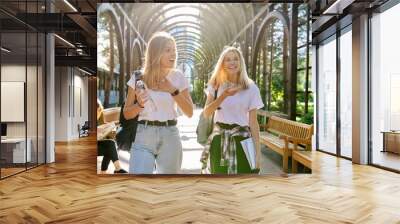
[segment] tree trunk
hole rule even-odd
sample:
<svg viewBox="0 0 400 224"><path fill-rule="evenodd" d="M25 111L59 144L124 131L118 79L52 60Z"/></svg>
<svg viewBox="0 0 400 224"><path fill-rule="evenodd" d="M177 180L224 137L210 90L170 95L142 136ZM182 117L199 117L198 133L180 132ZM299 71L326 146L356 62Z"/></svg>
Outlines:
<svg viewBox="0 0 400 224"><path fill-rule="evenodd" d="M118 83L119 98L118 105L122 105L122 104L124 101L125 96L125 92L124 90L126 85L125 84L125 72L126 74L125 67L125 62L126 64L125 58L121 55L123 55L122 52L124 52L124 44L123 42L118 45L123 47L119 47L118 51L120 68L119 75L119 85ZM124 18L121 18L121 22L120 20L122 30L121 31L121 40L122 42L125 36L125 22Z"/></svg>
<svg viewBox="0 0 400 224"><path fill-rule="evenodd" d="M291 32L290 39L290 43L291 47L290 52L290 64L289 91L289 103L288 107L289 113L289 118L292 120L296 120L297 87L297 52L298 30L298 4L292 4L291 17L290 34Z"/></svg>
<svg viewBox="0 0 400 224"><path fill-rule="evenodd" d="M284 104L283 112L289 114L288 108L289 100L289 87L288 89L289 83L289 79L288 60L288 34L283 31L284 32L283 39L283 71L282 69L283 74L284 86L283 84L284 90ZM287 4L284 4L283 9L284 14L287 15L288 15L288 11Z"/></svg>
<svg viewBox="0 0 400 224"><path fill-rule="evenodd" d="M264 47L262 48L263 50L263 63L262 80L262 87L261 94L264 105L266 106L266 91L267 87L266 82L267 84L266 80L267 74L266 75L267 58L267 42L265 38L264 41ZM265 36L267 36L266 34Z"/></svg>
<svg viewBox="0 0 400 224"><path fill-rule="evenodd" d="M268 89L268 110L272 109L271 108L272 94L272 83L273 61L273 57L274 39L274 29L273 24L271 24L270 33L270 39L271 43L270 48L270 57L269 72Z"/></svg>
<svg viewBox="0 0 400 224"><path fill-rule="evenodd" d="M109 37L110 44L109 67L109 71L108 75L106 72L105 78L104 101L104 107L107 108L108 108L110 104L110 100L111 82L112 78L113 80L114 72L114 28L111 22L110 23L110 39Z"/></svg>

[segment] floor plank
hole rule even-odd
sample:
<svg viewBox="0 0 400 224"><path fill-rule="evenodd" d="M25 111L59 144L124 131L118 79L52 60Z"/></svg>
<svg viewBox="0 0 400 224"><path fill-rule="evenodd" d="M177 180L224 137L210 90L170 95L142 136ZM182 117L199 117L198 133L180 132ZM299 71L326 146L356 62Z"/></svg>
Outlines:
<svg viewBox="0 0 400 224"><path fill-rule="evenodd" d="M114 175L98 176L96 172L96 138L90 137L66 144L56 144L56 163L42 166L0 181L0 223L71 223L84 222L107 223L268 223L400 223L400 200L396 200L400 195L400 175L369 166L354 165L349 161L318 152L313 153L313 174L292 175L287 177L270 175L260 176L213 177L193 176L180 177L172 176L161 177L147 176Z"/></svg>

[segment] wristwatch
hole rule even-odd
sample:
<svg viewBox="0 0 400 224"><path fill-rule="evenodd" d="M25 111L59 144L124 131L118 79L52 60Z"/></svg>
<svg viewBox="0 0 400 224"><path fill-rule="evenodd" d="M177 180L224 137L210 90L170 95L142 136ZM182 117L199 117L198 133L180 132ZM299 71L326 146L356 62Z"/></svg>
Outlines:
<svg viewBox="0 0 400 224"><path fill-rule="evenodd" d="M176 96L180 93L179 89L176 89L175 91L171 93L171 96Z"/></svg>

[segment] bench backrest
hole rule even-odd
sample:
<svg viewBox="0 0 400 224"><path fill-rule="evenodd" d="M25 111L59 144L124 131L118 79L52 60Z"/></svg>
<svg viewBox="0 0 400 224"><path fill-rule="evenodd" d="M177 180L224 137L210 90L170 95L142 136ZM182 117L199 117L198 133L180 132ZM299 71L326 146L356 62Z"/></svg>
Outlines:
<svg viewBox="0 0 400 224"><path fill-rule="evenodd" d="M257 109L257 114L258 120L260 127L260 131L265 131L266 129L267 122L270 117L275 116L285 118L287 118L287 115L281 113L268 111L263 110L259 109L258 111Z"/></svg>
<svg viewBox="0 0 400 224"><path fill-rule="evenodd" d="M275 116L271 116L268 120L268 122L266 126L267 130L276 134L281 135L291 136L292 137L299 138L311 141L311 140L313 133L313 125L310 125L290 120L289 120Z"/></svg>

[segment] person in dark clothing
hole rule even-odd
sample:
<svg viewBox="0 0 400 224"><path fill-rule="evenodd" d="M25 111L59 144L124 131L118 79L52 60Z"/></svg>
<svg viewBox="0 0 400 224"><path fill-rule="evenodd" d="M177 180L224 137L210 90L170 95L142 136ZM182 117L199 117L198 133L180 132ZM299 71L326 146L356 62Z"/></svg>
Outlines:
<svg viewBox="0 0 400 224"><path fill-rule="evenodd" d="M115 142L111 136L107 136L106 139L100 140L98 140L98 156L103 156L103 158L101 166L101 174L105 174L108 168L110 161L112 161L114 165L115 168L114 173L127 173L127 171L121 168L118 155L116 143ZM99 99L97 99L97 121L98 125L105 124L104 120L103 107Z"/></svg>

